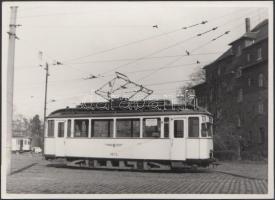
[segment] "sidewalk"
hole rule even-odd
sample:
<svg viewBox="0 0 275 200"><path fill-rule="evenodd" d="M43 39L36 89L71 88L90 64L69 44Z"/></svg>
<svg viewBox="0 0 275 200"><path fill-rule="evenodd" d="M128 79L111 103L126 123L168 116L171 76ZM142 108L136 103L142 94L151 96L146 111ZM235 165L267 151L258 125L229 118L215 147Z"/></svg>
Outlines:
<svg viewBox="0 0 275 200"><path fill-rule="evenodd" d="M11 173L13 174L24 169L32 166L39 163L43 160L43 158L41 154L37 154L33 153L34 154L27 152L29 153L14 154L16 153L12 154L12 159L11 166L12 168Z"/></svg>
<svg viewBox="0 0 275 200"><path fill-rule="evenodd" d="M218 163L222 164L212 170L235 174L241 176L246 176L252 178L260 179L264 179L267 180L268 178L268 167L267 163L262 162L244 161L224 161Z"/></svg>

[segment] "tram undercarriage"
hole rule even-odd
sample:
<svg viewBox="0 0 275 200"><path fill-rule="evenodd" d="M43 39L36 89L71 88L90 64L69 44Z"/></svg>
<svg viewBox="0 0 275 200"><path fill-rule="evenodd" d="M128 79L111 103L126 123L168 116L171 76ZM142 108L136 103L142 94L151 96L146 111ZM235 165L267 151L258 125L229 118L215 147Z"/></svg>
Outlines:
<svg viewBox="0 0 275 200"><path fill-rule="evenodd" d="M60 158L52 159L63 165L61 166L70 167L84 168L97 169L109 169L122 170L126 170L157 171L170 170L181 169L190 169L195 170L199 167L207 167L216 160L212 159L203 159L205 160L194 159L183 161L156 160L139 160L117 159L108 159L86 158L72 158L69 157L65 158Z"/></svg>

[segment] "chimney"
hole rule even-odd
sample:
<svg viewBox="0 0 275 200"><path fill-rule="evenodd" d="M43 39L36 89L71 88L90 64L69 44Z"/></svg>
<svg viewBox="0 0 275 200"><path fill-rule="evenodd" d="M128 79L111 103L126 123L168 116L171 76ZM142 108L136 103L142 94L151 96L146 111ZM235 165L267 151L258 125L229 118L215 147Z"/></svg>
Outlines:
<svg viewBox="0 0 275 200"><path fill-rule="evenodd" d="M250 32L250 18L245 18L245 23L246 33L249 32Z"/></svg>

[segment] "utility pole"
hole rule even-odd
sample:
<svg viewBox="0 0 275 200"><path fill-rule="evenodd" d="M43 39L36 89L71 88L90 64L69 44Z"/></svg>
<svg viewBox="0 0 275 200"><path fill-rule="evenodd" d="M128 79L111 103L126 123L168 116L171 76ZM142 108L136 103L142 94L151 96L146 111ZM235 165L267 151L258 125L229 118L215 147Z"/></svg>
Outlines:
<svg viewBox="0 0 275 200"><path fill-rule="evenodd" d="M42 152L44 153L44 140L45 134L46 122L46 118L47 102L47 88L48 82L49 70L49 66L47 61L46 63L46 68L45 66L46 73L45 88L45 92L44 107L44 115L43 130L43 135L42 140L43 148Z"/></svg>
<svg viewBox="0 0 275 200"><path fill-rule="evenodd" d="M49 73L49 65L47 61L45 64L46 75L45 82L45 91L44 108L44 113L43 130L42 140L43 148L42 153L44 153L44 141L46 126L46 120L47 104L47 98L48 82L48 78L50 74ZM51 65L64 65L59 61L54 61L56 62ZM42 52L39 52L41 56L42 58ZM40 66L42 66L41 64Z"/></svg>
<svg viewBox="0 0 275 200"><path fill-rule="evenodd" d="M6 142L6 171L7 175L11 175L11 155L12 147L11 149L12 141L12 128L13 108L13 97L14 77L14 67L15 47L15 39L18 39L16 35L16 27L18 26L16 23L17 10L17 6L11 6L11 15L10 19L9 32L8 31L9 37L8 55L7 66L7 121Z"/></svg>

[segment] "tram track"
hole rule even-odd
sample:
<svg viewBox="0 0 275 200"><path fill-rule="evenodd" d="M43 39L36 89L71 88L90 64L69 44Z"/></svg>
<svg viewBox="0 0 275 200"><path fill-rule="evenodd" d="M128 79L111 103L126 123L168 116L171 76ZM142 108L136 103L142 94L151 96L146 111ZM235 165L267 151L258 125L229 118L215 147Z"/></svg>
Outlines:
<svg viewBox="0 0 275 200"><path fill-rule="evenodd" d="M262 180L266 181L269 179L261 178L253 177L244 175L236 174L237 173L228 172L217 170L211 170L211 172L218 173L222 174L229 175L240 178L244 178L252 180Z"/></svg>
<svg viewBox="0 0 275 200"><path fill-rule="evenodd" d="M63 168L70 169L74 169L93 170L98 170L103 171L101 170L110 171L129 171L133 172L152 173L216 173L233 176L234 177L247 179L252 180L258 180L265 181L269 180L265 178L260 178L249 176L243 175L236 173L232 172L228 172L216 169L211 169L207 168L203 169L201 168L197 169L181 168L183 169L177 168L179 169L163 170L155 170L149 169L145 170L133 169L111 168L102 168L98 167L96 168L92 168L80 166L73 166L67 165L63 163L53 163L46 166L50 167Z"/></svg>

